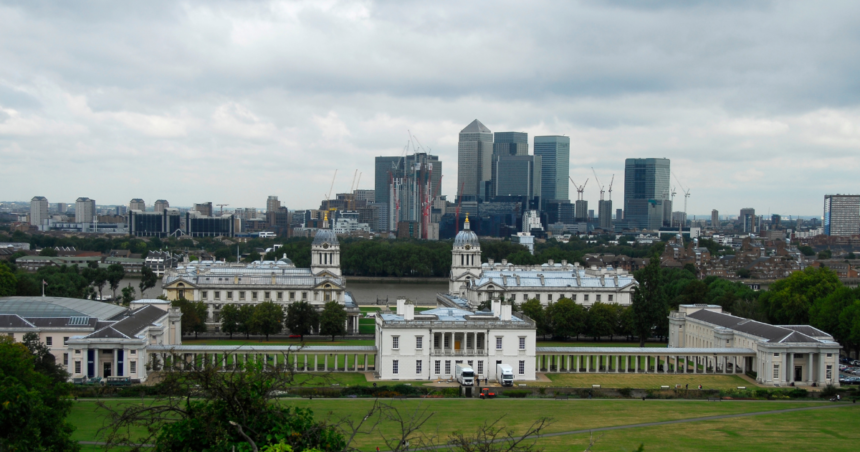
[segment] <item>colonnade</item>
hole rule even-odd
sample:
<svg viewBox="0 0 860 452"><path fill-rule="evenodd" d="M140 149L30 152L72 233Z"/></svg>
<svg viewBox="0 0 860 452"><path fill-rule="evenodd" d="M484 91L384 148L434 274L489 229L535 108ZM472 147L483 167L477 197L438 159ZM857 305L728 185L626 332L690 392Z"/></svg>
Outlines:
<svg viewBox="0 0 860 452"><path fill-rule="evenodd" d="M603 373L660 373L665 374L672 373L709 374L739 374L745 372L745 355L724 355L645 353L628 354L622 353L603 353L573 354L560 352L544 353L538 352L536 359L536 370L540 372Z"/></svg>
<svg viewBox="0 0 860 452"><path fill-rule="evenodd" d="M195 366L212 366L219 367L223 371L231 371L236 364L246 365L251 364L258 364L268 368L273 368L298 372L329 372L333 371L352 372L366 372L374 370L376 361L376 354L336 353L313 353L309 354L301 353L292 354L231 352L221 353L179 353L162 352L158 353L150 353L150 363L156 362L155 370L161 370L167 364L179 369L189 369Z"/></svg>

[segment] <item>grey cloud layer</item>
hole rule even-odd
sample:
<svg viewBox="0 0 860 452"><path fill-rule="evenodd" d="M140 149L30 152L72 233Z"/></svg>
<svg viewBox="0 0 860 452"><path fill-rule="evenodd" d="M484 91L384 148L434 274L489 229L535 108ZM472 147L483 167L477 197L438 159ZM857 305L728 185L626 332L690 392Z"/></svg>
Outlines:
<svg viewBox="0 0 860 452"><path fill-rule="evenodd" d="M150 2L132 7L120 4L51 2L0 2L0 190L3 199L26 199L41 193L54 203L88 195L101 203L126 203L131 197L166 198L178 206L206 200L260 207L269 193L279 195L291 208L314 207L327 189L335 167L345 174L360 169L364 188L371 185L374 155L402 153L407 128L446 162L443 193L455 194L457 132L477 116L494 131L523 130L531 134L560 133L572 136L572 174L584 180L593 165L606 180L616 173L615 201L619 202L624 157L669 157L684 184L692 188L690 212L705 213L715 207L728 214L745 205L787 214L817 214L825 191L851 192L858 163L856 152L860 139L858 96L860 3L850 2L311 2ZM343 176L335 188L344 191L352 177ZM596 202L598 190L590 184L585 194Z"/></svg>

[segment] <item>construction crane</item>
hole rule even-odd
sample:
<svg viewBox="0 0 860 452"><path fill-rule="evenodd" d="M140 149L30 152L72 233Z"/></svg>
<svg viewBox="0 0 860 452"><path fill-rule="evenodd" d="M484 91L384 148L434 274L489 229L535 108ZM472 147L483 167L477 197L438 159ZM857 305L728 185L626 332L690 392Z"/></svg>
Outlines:
<svg viewBox="0 0 860 452"><path fill-rule="evenodd" d="M600 196L600 201L604 201L604 195L605 191L604 190L604 186L600 185L598 177L593 167L591 168L595 176L596 182L598 185Z"/></svg>
<svg viewBox="0 0 860 452"><path fill-rule="evenodd" d="M583 194L585 186L587 185L588 179L586 179L586 182L581 186L577 186L577 184L573 181L572 177L569 176L570 181L572 182L578 194L577 196L577 200L583 200Z"/></svg>
<svg viewBox="0 0 860 452"><path fill-rule="evenodd" d="M325 193L326 199L328 202L330 200L330 196L333 189L334 181L335 183L336 176L338 169L336 169L334 173L333 178L331 183L329 192L326 195Z"/></svg>
<svg viewBox="0 0 860 452"><path fill-rule="evenodd" d="M675 177L676 181L682 189L682 193L684 194L684 220L686 220L687 210L687 201L690 196L690 190L686 189L674 173L671 175ZM679 221L679 235L682 231L682 228L685 221Z"/></svg>
<svg viewBox="0 0 860 452"><path fill-rule="evenodd" d="M614 174L613 174L609 185L608 192L609 196L609 200L611 200L612 187L614 180Z"/></svg>
<svg viewBox="0 0 860 452"><path fill-rule="evenodd" d="M220 215L223 215L223 207L225 206L229 206L229 204L216 204L216 206L220 207Z"/></svg>

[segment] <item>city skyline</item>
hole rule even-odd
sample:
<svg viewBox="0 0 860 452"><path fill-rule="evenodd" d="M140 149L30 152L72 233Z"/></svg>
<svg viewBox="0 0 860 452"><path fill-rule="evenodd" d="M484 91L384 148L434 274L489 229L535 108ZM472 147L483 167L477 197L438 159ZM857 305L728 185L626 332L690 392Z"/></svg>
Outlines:
<svg viewBox="0 0 860 452"><path fill-rule="evenodd" d="M62 4L2 4L0 91L0 171L3 200L25 202L37 195L69 204L82 195L106 204L125 205L131 198L166 199L179 206L207 200L257 208L273 193L289 208L313 208L328 191L335 168L340 169L334 192L347 192L355 168L364 174L360 188L370 188L376 155L400 156L411 131L426 151L448 162L441 194L456 197L458 131L477 117L492 131L522 131L532 137L557 134L571 137L571 176L581 184L595 168L601 179L620 178L626 158L669 158L682 183L691 190L689 215L706 215L713 209L729 213L751 205L760 213L820 216L825 193L850 193L860 158L856 154L860 99L854 63L860 40L851 30L860 5L852 3L815 5L797 2L746 5L587 3L558 4L549 18L539 5L434 4L223 4L192 3L157 3L132 15L121 5L68 8ZM599 188L590 181L584 197L596 206ZM503 34L504 24L517 24L525 35ZM616 206L624 184L616 182Z"/></svg>

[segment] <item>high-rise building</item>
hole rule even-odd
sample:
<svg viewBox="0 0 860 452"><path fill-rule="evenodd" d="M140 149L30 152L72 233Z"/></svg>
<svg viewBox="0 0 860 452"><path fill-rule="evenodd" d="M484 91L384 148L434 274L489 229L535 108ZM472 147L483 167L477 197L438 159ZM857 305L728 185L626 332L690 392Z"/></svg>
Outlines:
<svg viewBox="0 0 860 452"><path fill-rule="evenodd" d="M534 137L534 155L541 157L542 168L541 173L542 180L541 185L541 197L544 202L551 200L569 200L569 181L570 155L570 138L565 136L538 136Z"/></svg>
<svg viewBox="0 0 860 452"><path fill-rule="evenodd" d="M169 204L167 200L160 199L155 202L154 207L154 212L158 213L162 213L165 209L169 208Z"/></svg>
<svg viewBox="0 0 860 452"><path fill-rule="evenodd" d="M95 218L96 209L95 200L85 197L80 197L76 199L75 210L75 223L92 223Z"/></svg>
<svg viewBox="0 0 860 452"><path fill-rule="evenodd" d="M379 156L375 158L375 173L374 177L375 199L375 203L388 203L389 189L391 181L394 177L400 177L400 168L402 164L403 157L389 156Z"/></svg>
<svg viewBox="0 0 860 452"><path fill-rule="evenodd" d="M206 216L196 212L185 212L184 233L192 237L215 237L220 236L233 237L236 229L234 215L227 215L216 217Z"/></svg>
<svg viewBox="0 0 860 452"><path fill-rule="evenodd" d="M65 214L68 210L68 204L66 203L57 203L57 212L61 214Z"/></svg>
<svg viewBox="0 0 860 452"><path fill-rule="evenodd" d="M180 229L181 217L180 212L174 208L166 208L160 212L147 212L140 210L130 210L127 221L129 234L136 236L148 236L165 237L176 232Z"/></svg>
<svg viewBox="0 0 860 452"><path fill-rule="evenodd" d="M540 197L541 183L541 157L525 155L495 155L493 159L492 196L526 196L530 201Z"/></svg>
<svg viewBox="0 0 860 452"><path fill-rule="evenodd" d="M207 202L203 203L195 203L193 209L193 210L198 212L204 216L212 216L213 212L213 207L212 202Z"/></svg>
<svg viewBox="0 0 860 452"><path fill-rule="evenodd" d="M626 159L625 165L624 210L624 218L627 222L629 227L637 227L641 229L659 229L663 225L665 212L664 201L669 202L670 159L653 158L633 159Z"/></svg>
<svg viewBox="0 0 860 452"><path fill-rule="evenodd" d="M493 153L494 156L524 156L528 155L528 134L524 132L494 132Z"/></svg>
<svg viewBox="0 0 860 452"><path fill-rule="evenodd" d="M612 228L612 200L600 200L598 204L598 214L599 226L601 229L608 230Z"/></svg>
<svg viewBox="0 0 860 452"><path fill-rule="evenodd" d="M615 219L619 221L624 219L623 210L624 209L616 209Z"/></svg>
<svg viewBox="0 0 860 452"><path fill-rule="evenodd" d="M44 221L48 219L48 200L42 196L35 196L31 199L30 212L30 225L41 226Z"/></svg>
<svg viewBox="0 0 860 452"><path fill-rule="evenodd" d="M361 204L363 201L365 205L375 203L375 190L363 189L355 189L353 193L354 195L355 202ZM439 169L441 175L441 166Z"/></svg>
<svg viewBox="0 0 860 452"><path fill-rule="evenodd" d="M711 227L714 229L718 229L720 226L719 214L718 210L714 209L713 209L711 213Z"/></svg>
<svg viewBox="0 0 860 452"><path fill-rule="evenodd" d="M474 201L486 199L489 195L492 173L492 159L493 133L477 119L460 131L458 146L458 178L457 185L458 193L457 200Z"/></svg>
<svg viewBox="0 0 860 452"><path fill-rule="evenodd" d="M388 195L389 202L387 206L388 211L389 231L396 231L399 223L403 221L415 221L419 223L420 231L422 238L429 227L430 211L434 198L441 196L442 162L436 156L425 153L416 153L402 158L402 165L397 168L397 175L392 177Z"/></svg>
<svg viewBox="0 0 860 452"><path fill-rule="evenodd" d="M825 195L824 202L824 234L834 236L848 236L860 234L860 195L837 195Z"/></svg>
<svg viewBox="0 0 860 452"><path fill-rule="evenodd" d="M281 207L281 203L278 198L278 196L268 196L267 200L266 209L267 212L272 211L272 212L276 211Z"/></svg>
<svg viewBox="0 0 860 452"><path fill-rule="evenodd" d="M588 200L575 200L575 222L584 222L588 221Z"/></svg>
<svg viewBox="0 0 860 452"><path fill-rule="evenodd" d="M143 199L139 198L135 198L130 201L128 209L130 211L135 210L142 211L146 211L146 207L145 202Z"/></svg>
<svg viewBox="0 0 860 452"><path fill-rule="evenodd" d="M757 222L756 216L754 208L742 208L740 211L739 217L738 219L740 223L742 232L749 233L753 233L757 232L756 226Z"/></svg>

